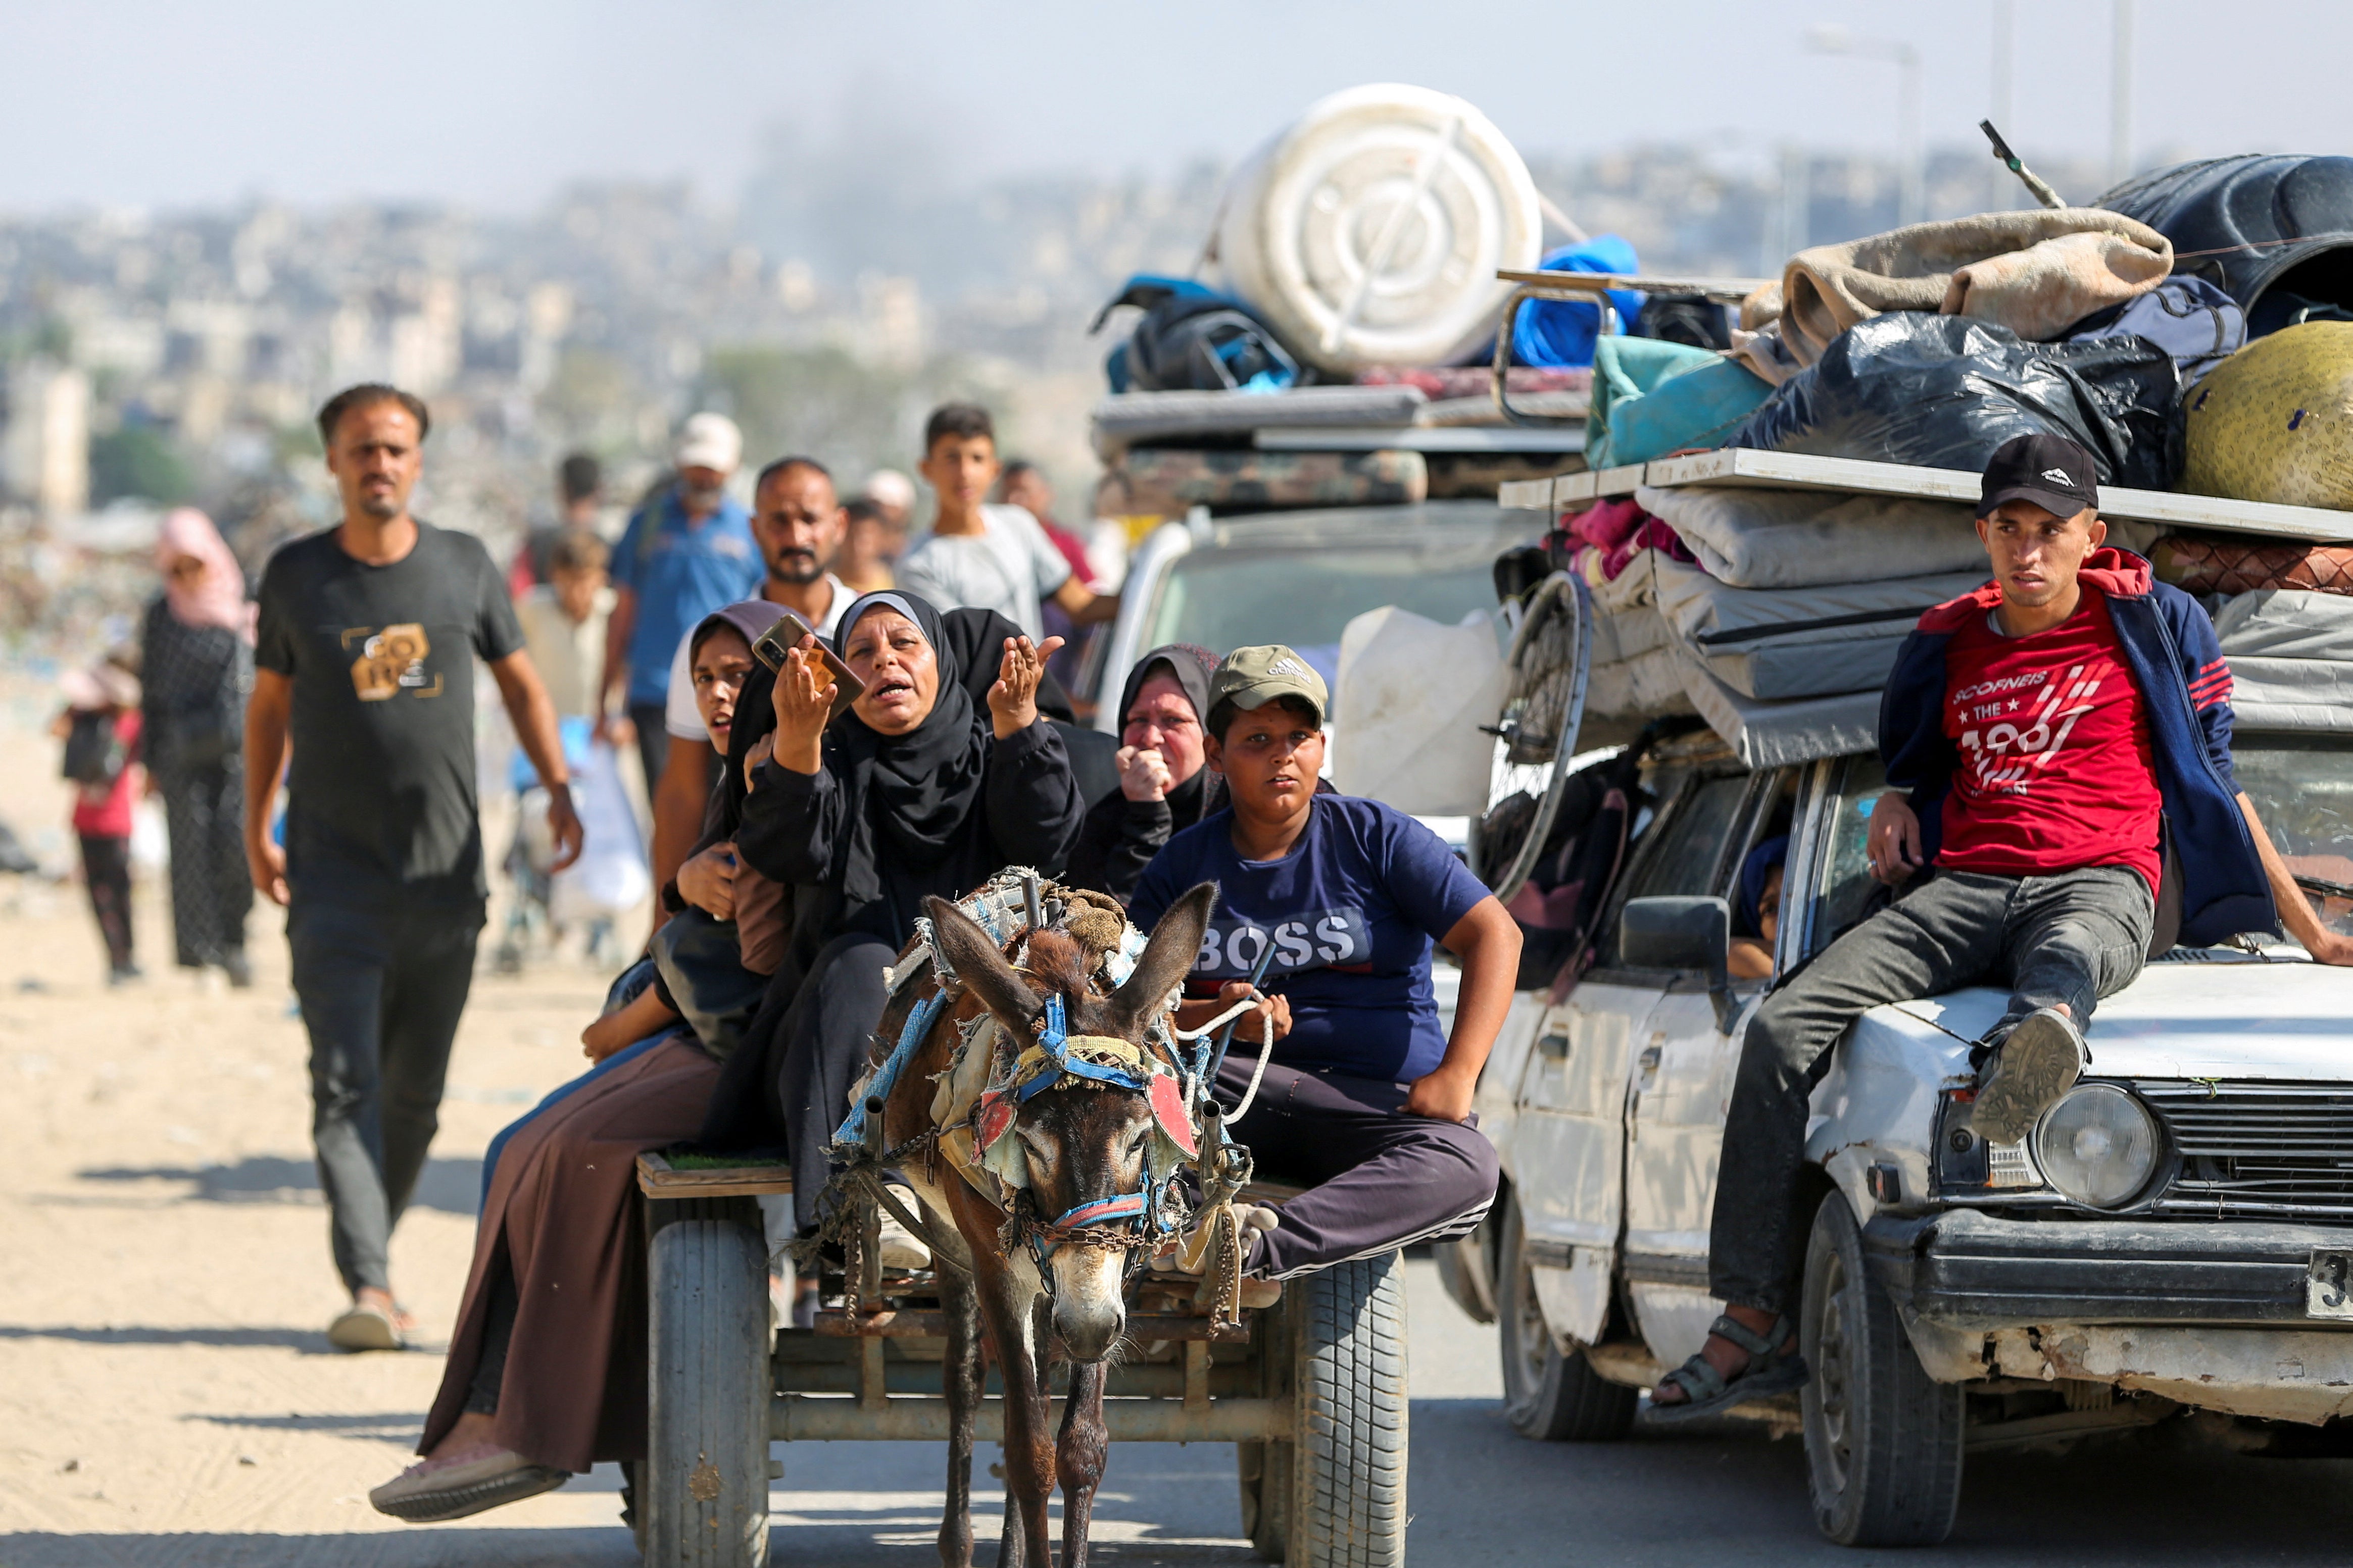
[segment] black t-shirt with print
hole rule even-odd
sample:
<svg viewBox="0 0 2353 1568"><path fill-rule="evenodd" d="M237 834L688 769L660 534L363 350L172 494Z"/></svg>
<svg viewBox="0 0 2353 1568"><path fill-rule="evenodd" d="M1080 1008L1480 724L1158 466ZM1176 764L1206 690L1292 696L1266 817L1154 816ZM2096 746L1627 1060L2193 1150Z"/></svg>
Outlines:
<svg viewBox="0 0 2353 1568"><path fill-rule="evenodd" d="M332 530L292 542L271 557L259 586L257 666L293 679L287 830L288 879L294 895L340 899L394 889L414 896L480 899L486 891L476 787L474 658L501 659L523 646L523 637L500 574L479 539L419 523L417 545L402 561L376 567L344 552Z"/></svg>

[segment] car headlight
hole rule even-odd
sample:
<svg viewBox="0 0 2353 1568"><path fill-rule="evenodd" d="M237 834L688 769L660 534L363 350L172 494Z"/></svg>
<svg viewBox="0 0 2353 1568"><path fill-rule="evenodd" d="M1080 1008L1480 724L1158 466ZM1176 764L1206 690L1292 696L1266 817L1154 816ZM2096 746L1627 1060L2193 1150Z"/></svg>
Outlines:
<svg viewBox="0 0 2353 1568"><path fill-rule="evenodd" d="M2036 1163L2046 1182L2067 1197L2094 1207L2109 1208L2125 1205L2143 1192L2158 1163L2161 1140L2153 1116L2133 1096L2109 1084L2090 1084L2074 1089L2046 1113L2032 1137Z"/></svg>

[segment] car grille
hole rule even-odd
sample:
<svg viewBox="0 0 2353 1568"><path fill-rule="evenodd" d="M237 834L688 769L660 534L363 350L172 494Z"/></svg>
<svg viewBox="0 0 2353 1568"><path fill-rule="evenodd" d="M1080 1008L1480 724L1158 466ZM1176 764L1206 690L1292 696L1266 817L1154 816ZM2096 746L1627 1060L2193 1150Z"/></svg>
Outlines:
<svg viewBox="0 0 2353 1568"><path fill-rule="evenodd" d="M2276 1217L2333 1222L2353 1219L2353 1091L2344 1088L2264 1083L2141 1081L2132 1087L2163 1121L2180 1163L2179 1173L2154 1205L2158 1213L2204 1217Z"/></svg>

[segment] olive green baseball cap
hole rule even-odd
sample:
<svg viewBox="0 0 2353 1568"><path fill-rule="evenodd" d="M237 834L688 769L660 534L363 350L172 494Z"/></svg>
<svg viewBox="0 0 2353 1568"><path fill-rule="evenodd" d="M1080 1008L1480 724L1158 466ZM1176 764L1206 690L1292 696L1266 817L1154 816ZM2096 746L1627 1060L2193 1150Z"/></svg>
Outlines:
<svg viewBox="0 0 2353 1568"><path fill-rule="evenodd" d="M1314 711L1318 728L1322 726L1330 703L1326 684L1304 658L1282 644L1236 648L1219 663L1210 679L1208 698L1211 708L1229 700L1240 710L1254 710L1280 699L1292 698L1306 702Z"/></svg>

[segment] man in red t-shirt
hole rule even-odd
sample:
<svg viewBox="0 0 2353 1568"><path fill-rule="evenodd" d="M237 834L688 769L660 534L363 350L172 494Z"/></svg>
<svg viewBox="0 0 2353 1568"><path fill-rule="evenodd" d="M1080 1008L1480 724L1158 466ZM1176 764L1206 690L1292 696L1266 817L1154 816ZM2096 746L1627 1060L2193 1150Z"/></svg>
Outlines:
<svg viewBox="0 0 2353 1568"><path fill-rule="evenodd" d="M1807 1378L1786 1312L1800 1217L1794 1211L1812 1093L1846 1027L1871 1007L1996 979L2010 986L2010 1008L1986 1038L1971 1126L1989 1144L2019 1144L2089 1061L2082 1032L2097 1000L2129 984L2152 950L2285 925L2317 962L2353 964L2353 942L2321 927L2232 778L2229 672L2204 610L2185 594L2154 582L2147 562L2105 545L2091 454L2063 437L2032 435L2004 443L1986 468L1976 524L1992 564L1992 584L1926 613L1899 655L1882 705L1881 744L1892 789L1872 805L1868 850L1874 873L1904 896L1833 942L1760 1006L1746 1035L1723 1142L1710 1246L1710 1291L1727 1304L1704 1349L1652 1391L1657 1415L1679 1421L1796 1387ZM2176 865L2182 900L2160 922L2158 892Z"/></svg>

